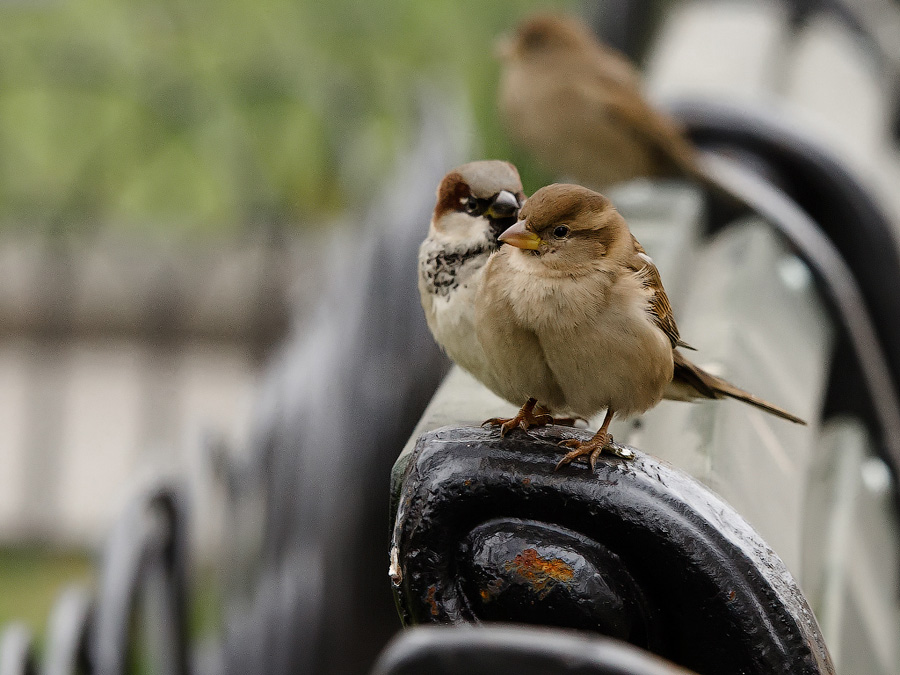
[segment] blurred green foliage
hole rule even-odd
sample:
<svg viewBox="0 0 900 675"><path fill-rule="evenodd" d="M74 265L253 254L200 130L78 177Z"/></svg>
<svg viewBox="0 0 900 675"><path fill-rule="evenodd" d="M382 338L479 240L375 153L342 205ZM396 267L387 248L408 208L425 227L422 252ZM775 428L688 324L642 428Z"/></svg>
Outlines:
<svg viewBox="0 0 900 675"><path fill-rule="evenodd" d="M378 3L359 0L233 0L224 3L205 0L9 0L0 5L0 227L39 227L57 230L108 226L203 234L231 231L263 222L300 223L325 219L368 194L408 139L414 117L416 85L424 79L453 92L461 83L470 99L484 156L515 158L499 130L494 107L497 68L492 52L494 39L535 7L564 6L572 3L513 0L393 0Z"/></svg>
<svg viewBox="0 0 900 675"><path fill-rule="evenodd" d="M63 552L32 548L0 548L0 627L12 621L23 621L35 636L40 636L45 629L51 610L61 591L70 584L91 585L93 577L92 562L88 556L77 552Z"/></svg>
<svg viewBox="0 0 900 675"><path fill-rule="evenodd" d="M94 590L97 572L96 563L87 553L72 550L66 551L36 547L0 547L0 629L12 622L22 622L31 632L38 644L37 654L42 651L40 644L45 638L53 608L65 588L75 585ZM219 632L222 612L215 572L207 567L194 570L190 586L188 626L191 636L199 637ZM135 671L150 672L145 663L139 663Z"/></svg>

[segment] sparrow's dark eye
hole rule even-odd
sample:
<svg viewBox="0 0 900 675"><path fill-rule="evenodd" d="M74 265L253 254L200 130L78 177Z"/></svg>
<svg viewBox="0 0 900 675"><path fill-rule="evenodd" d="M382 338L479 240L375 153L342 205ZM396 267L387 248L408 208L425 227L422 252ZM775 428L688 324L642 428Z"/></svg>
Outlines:
<svg viewBox="0 0 900 675"><path fill-rule="evenodd" d="M478 201L475 197L469 197L466 202L465 207L467 211L471 214L475 213L479 210L479 206Z"/></svg>
<svg viewBox="0 0 900 675"><path fill-rule="evenodd" d="M553 232L553 235L558 238L562 238L566 237L569 233L569 229L566 225L562 225L555 228Z"/></svg>

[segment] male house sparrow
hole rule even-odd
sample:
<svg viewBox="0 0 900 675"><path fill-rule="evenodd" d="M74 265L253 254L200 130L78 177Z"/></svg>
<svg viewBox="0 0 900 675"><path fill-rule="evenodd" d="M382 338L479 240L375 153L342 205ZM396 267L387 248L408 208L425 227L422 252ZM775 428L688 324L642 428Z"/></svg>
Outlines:
<svg viewBox="0 0 900 675"><path fill-rule="evenodd" d="M418 283L421 301L431 333L451 359L489 387L493 389L485 357L475 335L474 322L475 295L479 287L484 267L491 253L499 249L498 235L516 222L518 211L525 198L517 168L508 162L492 160L472 162L452 170L443 178L437 191L437 200L427 237L420 247L418 266Z"/></svg>
<svg viewBox="0 0 900 675"><path fill-rule="evenodd" d="M609 185L641 177L687 176L706 182L696 164L694 149L674 121L647 102L642 92L640 74L624 55L600 43L586 26L572 19L551 15L537 15L521 23L512 39L500 46L502 69L499 96L501 114L512 138L535 155L542 164L561 175L571 176L581 183L602 189Z"/></svg>
<svg viewBox="0 0 900 675"><path fill-rule="evenodd" d="M490 420L505 432L517 426L525 427L548 422L532 412L537 401L551 413L563 412L587 418L605 409L606 414L601 427L590 441L567 440L563 444L573 449L560 460L557 468L587 454L592 464L612 440L607 430L614 415L629 416L647 411L663 398L686 401L732 397L802 425L805 421L697 367L675 348L684 347L656 266L633 236L626 223L607 198L582 186L555 184L538 190L519 212L520 220L498 237L505 245L487 263L476 300L475 324L478 338L491 369L495 390L507 400L528 400L515 418Z"/></svg>

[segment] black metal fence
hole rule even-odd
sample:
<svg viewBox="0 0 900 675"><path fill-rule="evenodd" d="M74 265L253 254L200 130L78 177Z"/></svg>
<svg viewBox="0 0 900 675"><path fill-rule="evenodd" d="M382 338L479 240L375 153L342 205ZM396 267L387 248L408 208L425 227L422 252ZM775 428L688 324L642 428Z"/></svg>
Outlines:
<svg viewBox="0 0 900 675"><path fill-rule="evenodd" d="M123 674L140 658L164 673L366 673L398 626L397 607L406 624L492 622L539 623L611 635L667 658L668 662L609 639L523 627L423 628L405 631L374 666L377 674L502 672L657 673L722 671L831 673L835 670L810 606L782 563L736 512L683 473L641 455L632 467L612 458L602 463L598 477L584 472L559 478L545 447L556 431L540 432L522 443L470 428L426 433L395 475L392 565L398 604L390 596L385 518L389 469L448 367L425 328L415 293L415 255L431 210L433 189L447 168L467 158L465 124L440 95L429 92L418 144L359 230L338 235L327 259L333 272L308 331L298 329L271 360L253 439L245 460L223 463L231 521L222 567L227 592L223 630L202 659L195 658L186 623L188 572L185 498L180 487L164 483L135 498L108 540L96 593L74 588L62 595L48 625L42 672ZM900 279L894 227L867 190L829 154L794 129L750 110L685 102L676 110L701 148L706 166L768 226L811 269L838 336L821 417L851 416L861 421L896 477L900 468L900 299L884 290L885 281ZM0 675L38 671L30 636L14 625L0 638ZM737 216L712 202L704 235L711 236Z"/></svg>

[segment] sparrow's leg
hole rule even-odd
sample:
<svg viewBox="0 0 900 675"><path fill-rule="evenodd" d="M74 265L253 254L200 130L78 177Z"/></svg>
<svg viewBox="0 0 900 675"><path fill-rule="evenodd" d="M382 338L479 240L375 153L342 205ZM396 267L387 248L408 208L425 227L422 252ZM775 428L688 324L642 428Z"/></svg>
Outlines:
<svg viewBox="0 0 900 675"><path fill-rule="evenodd" d="M589 462L594 470L597 459L605 448L612 443L612 436L607 432L614 415L614 411L610 407L607 411L601 427L589 441L583 442L577 439L570 439L560 442L561 446L572 448L557 464L556 470L570 463L575 459L582 456L589 455Z"/></svg>
<svg viewBox="0 0 900 675"><path fill-rule="evenodd" d="M564 426L574 426L579 421L589 422L585 419L580 417L553 417L551 423L555 425ZM538 415L549 414L549 411L542 406L538 405L535 410Z"/></svg>
<svg viewBox="0 0 900 675"><path fill-rule="evenodd" d="M501 436L505 436L508 432L517 427L525 431L532 426L542 426L554 423L554 419L551 415L541 412L535 412L535 407L537 403L537 399L533 398L529 398L514 418L492 418L485 421L482 425L500 426Z"/></svg>

